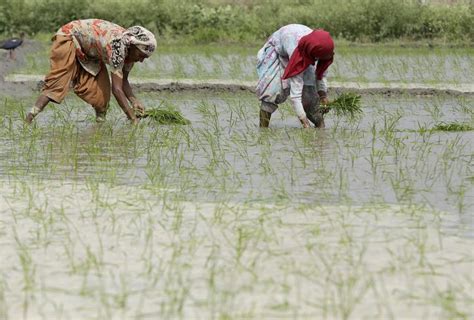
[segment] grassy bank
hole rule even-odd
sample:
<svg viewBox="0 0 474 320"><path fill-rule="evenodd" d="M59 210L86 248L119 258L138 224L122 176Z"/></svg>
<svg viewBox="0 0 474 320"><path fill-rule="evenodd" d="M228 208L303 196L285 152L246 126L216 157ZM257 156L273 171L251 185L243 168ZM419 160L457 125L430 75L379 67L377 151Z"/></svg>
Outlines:
<svg viewBox="0 0 474 320"><path fill-rule="evenodd" d="M177 38L183 41L196 43L221 42L240 42L261 41L281 26L290 23L301 23L315 28L320 27L329 31L337 38L351 41L376 42L403 39L411 40L430 39L438 42L471 44L474 40L474 33L472 25L474 10L468 1L456 1L452 4L422 1L370 0L348 1L338 0L327 2L320 0L301 0L295 1L269 0L257 1L253 0L235 1L216 0L212 1L182 0L141 0L133 1L79 0L74 2L62 0L1 0L0 5L0 33L13 34L24 31L31 35L40 32L53 32L65 23L74 19L95 17L113 21L124 26L139 24L147 27L157 33L163 38L172 39Z"/></svg>

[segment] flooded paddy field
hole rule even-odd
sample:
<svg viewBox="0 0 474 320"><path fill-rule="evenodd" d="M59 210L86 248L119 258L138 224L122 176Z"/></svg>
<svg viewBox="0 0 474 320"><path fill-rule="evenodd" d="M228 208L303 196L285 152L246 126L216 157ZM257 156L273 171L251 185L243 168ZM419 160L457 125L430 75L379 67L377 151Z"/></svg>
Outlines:
<svg viewBox="0 0 474 320"><path fill-rule="evenodd" d="M473 95L401 96L363 95L363 117L353 121L327 114L325 130L302 130L289 105L284 105L276 112L269 129L258 129L258 104L254 95L244 92L183 92L173 93L140 93L144 104L151 108L163 103L173 106L192 122L185 126L159 126L145 119L136 127L130 126L114 101L104 124L95 125L93 110L71 94L61 106L48 106L32 126L24 126L21 117L36 97L16 98L5 96L0 100L0 193L0 315L9 318L220 318L224 319L299 318L472 318L474 252L473 131L431 131L437 123L465 123L474 126Z"/></svg>
<svg viewBox="0 0 474 320"><path fill-rule="evenodd" d="M330 69L328 76L328 81L369 82L387 83L394 82L408 83L457 84L473 83L472 72L466 71L474 69L474 48L442 48L418 47L408 48L392 45L364 46L355 47L351 45L342 43L336 45L336 54L334 62ZM139 75L141 80L162 78L176 80L189 78L194 79L216 79L227 80L256 81L257 77L255 66L256 62L256 54L260 46L239 46L231 44L227 46L208 45L198 46L178 46L165 44L157 47L157 53L142 63L137 64L135 71L131 72L131 77ZM26 54L25 63L22 67L16 69L14 73L45 75L49 68L48 51L48 45L45 41L40 48Z"/></svg>

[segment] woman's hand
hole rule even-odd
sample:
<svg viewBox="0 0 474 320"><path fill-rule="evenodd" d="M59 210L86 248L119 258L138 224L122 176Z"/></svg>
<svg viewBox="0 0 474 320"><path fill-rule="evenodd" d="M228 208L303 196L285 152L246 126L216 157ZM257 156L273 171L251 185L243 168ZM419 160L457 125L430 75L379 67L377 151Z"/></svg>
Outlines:
<svg viewBox="0 0 474 320"><path fill-rule="evenodd" d="M320 102L320 106L319 110L323 115L329 112L330 108L328 105L329 105L329 100L325 92L323 92L319 93L320 97L319 95Z"/></svg>
<svg viewBox="0 0 474 320"><path fill-rule="evenodd" d="M134 125L138 125L140 121L140 119L138 118L133 118L135 119L130 119L130 120L133 126Z"/></svg>
<svg viewBox="0 0 474 320"><path fill-rule="evenodd" d="M320 104L326 106L329 104L329 100L327 96L327 92L320 90L319 92L318 90L319 101L320 99Z"/></svg>
<svg viewBox="0 0 474 320"><path fill-rule="evenodd" d="M127 96L123 90L123 85L124 81L118 74L112 73L111 72L112 86L112 92L122 110L126 114L127 118L133 122L136 117L135 114L134 109L129 107L129 100L127 100Z"/></svg>
<svg viewBox="0 0 474 320"><path fill-rule="evenodd" d="M145 111L145 109L141 102L135 98L135 99L132 100L132 107L135 112L136 115L143 115Z"/></svg>
<svg viewBox="0 0 474 320"><path fill-rule="evenodd" d="M327 96L323 96L325 97L320 97L320 104L326 106L329 104L329 100Z"/></svg>
<svg viewBox="0 0 474 320"><path fill-rule="evenodd" d="M305 116L304 118L300 119L299 119L304 129L305 128L309 128L311 127L309 121L307 117Z"/></svg>

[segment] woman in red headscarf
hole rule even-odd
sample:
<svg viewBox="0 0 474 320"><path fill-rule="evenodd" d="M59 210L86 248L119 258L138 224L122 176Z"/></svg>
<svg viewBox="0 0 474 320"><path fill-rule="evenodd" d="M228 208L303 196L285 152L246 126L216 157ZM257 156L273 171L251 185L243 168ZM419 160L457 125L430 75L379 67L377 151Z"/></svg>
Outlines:
<svg viewBox="0 0 474 320"><path fill-rule="evenodd" d="M272 113L278 108L278 104L283 103L290 96L292 105L304 129L311 126L308 119L318 128L324 127L324 109L319 107L320 103L324 105L328 103L326 75L328 67L333 63L334 43L329 33L321 29L313 30L303 25L291 24L281 28L270 37L263 48L259 50L257 57L258 61L257 68L259 79L256 90L257 94L261 102L260 127L268 127Z"/></svg>

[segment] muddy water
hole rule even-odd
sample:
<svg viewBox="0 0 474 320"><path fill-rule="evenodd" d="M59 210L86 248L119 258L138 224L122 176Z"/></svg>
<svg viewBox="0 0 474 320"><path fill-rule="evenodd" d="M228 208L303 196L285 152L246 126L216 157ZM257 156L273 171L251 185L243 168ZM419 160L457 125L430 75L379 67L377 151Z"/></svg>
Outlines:
<svg viewBox="0 0 474 320"><path fill-rule="evenodd" d="M29 101L7 102L0 117L3 124L0 130L0 259L2 263L0 281L0 312L12 318L91 317L103 318L140 317L164 318L217 317L270 318L274 317L331 318L400 318L409 316L433 318L472 317L472 275L473 207L473 132L423 132L439 121L473 123L473 98L446 96L363 96L364 117L354 122L328 115L325 130L302 130L288 105L283 105L273 117L270 130L258 130L255 96L247 94L141 94L145 104L150 107L164 101L177 107L193 123L189 126L158 126L147 120L131 129L115 104L109 112L107 124L95 126L91 109L72 96L62 106L49 108L37 120L37 128L24 128L17 114Z"/></svg>
<svg viewBox="0 0 474 320"><path fill-rule="evenodd" d="M352 122L328 114L325 130L301 130L289 106L285 105L274 115L270 130L257 129L257 107L252 95L213 95L184 93L177 95L145 95L144 101L147 106L157 105L158 100L176 106L193 124L181 127L157 126L147 119L134 133L124 122L122 114L115 108L109 114L109 123L102 127L94 126L92 110L74 98L68 103L72 106L55 108L40 116L38 137L30 145L26 132L24 137L2 135L3 148L0 153L0 176L7 177L13 172L53 179L111 179L114 183L152 187L164 183L168 187L182 190L184 199L191 201L197 198L207 201L215 201L223 198L235 201L295 201L299 203L324 203L328 204L349 203L359 205L370 202L423 204L452 213L445 223L465 236L474 236L474 226L471 215L474 207L472 161L474 132L420 132L442 122L473 123L472 109L473 99L460 97L364 96L364 116ZM130 164L122 167L123 161Z"/></svg>
<svg viewBox="0 0 474 320"><path fill-rule="evenodd" d="M217 203L176 201L172 189L158 196L156 191L117 185L52 182L27 186L14 183L0 185L1 199L0 241L2 264L3 313L12 318L193 318L227 316L250 319L273 318L369 318L449 318L459 314L469 316L472 287L466 280L472 273L472 241L440 233L438 218L441 213L419 207L383 205L355 206L338 206L315 205L309 207L266 204L237 203L225 200ZM14 210L5 210L4 205L11 206Z"/></svg>

